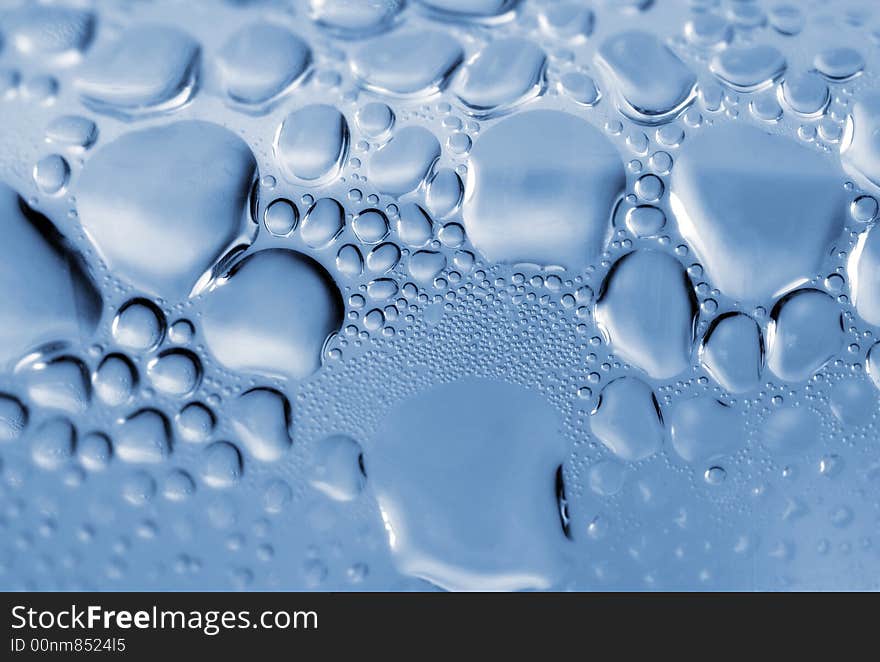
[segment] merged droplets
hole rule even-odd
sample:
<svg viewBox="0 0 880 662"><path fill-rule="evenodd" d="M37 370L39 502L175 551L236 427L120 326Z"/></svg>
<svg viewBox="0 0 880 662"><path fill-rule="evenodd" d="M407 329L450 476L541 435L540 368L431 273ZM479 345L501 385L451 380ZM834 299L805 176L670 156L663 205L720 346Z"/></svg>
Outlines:
<svg viewBox="0 0 880 662"><path fill-rule="evenodd" d="M213 266L232 246L248 242L256 229L249 212L250 193L256 174L256 162L247 144L233 133L217 125L200 121L183 121L162 126L129 132L96 152L87 162L81 174L78 190L78 208L83 227L109 265L116 273L147 292L175 299L185 297L208 282ZM214 164L209 176L201 166L207 163Z"/></svg>
<svg viewBox="0 0 880 662"><path fill-rule="evenodd" d="M590 263L601 251L609 232L612 207L625 186L625 175L618 152L599 131L578 117L555 110L538 110L514 115L487 129L476 142L470 156L467 189L463 207L463 217L468 236L477 248L490 260L511 263L521 262L578 269Z"/></svg>
<svg viewBox="0 0 880 662"><path fill-rule="evenodd" d="M635 30L630 30L610 36L602 44L595 57L596 64L606 76L610 85L615 90L618 109L633 121L652 124L664 122L681 112L694 98L696 76L670 49L651 33Z"/></svg>
<svg viewBox="0 0 880 662"><path fill-rule="evenodd" d="M299 37L283 27L268 23L256 23L244 27L229 37L222 47L216 60L225 93L233 102L258 110L264 109L302 79L311 64L312 56L310 46Z"/></svg>
<svg viewBox="0 0 880 662"><path fill-rule="evenodd" d="M593 434L618 458L625 461L636 461L646 459L658 451L662 444L664 432L659 405L651 389L645 382L633 377L620 377L610 382L601 392L598 404L590 419L590 427Z"/></svg>
<svg viewBox="0 0 880 662"><path fill-rule="evenodd" d="M124 30L109 50L91 53L92 11L39 4L7 12L2 45L28 66L62 67L92 55L74 75L86 107L130 121L180 110L204 84L231 131L200 122L100 123L104 149L88 152L98 141L98 125L85 115L59 115L47 125L24 180L47 208L70 210L64 229L81 222L104 264L109 305L128 299L77 359L66 343L91 337L101 316L101 299L79 260L49 222L12 193L1 218L13 232L0 278L4 354L18 381L0 396L0 441L18 442L38 467L57 472L60 486L114 479L127 508L188 499L207 486L209 521L221 529L238 518L233 497L215 493L242 483L267 514L283 513L294 498L293 480L274 475L304 460L306 483L336 502L356 501L369 480L395 562L403 572L449 588L547 588L566 576L565 537L609 542L645 565L645 582L654 581L646 547L625 538L634 519L580 514L577 500L587 487L590 501L617 510L620 496L648 505L664 498L646 478L626 487L629 463L657 456L668 426L672 451L724 497L768 463L744 447L744 431L773 454L801 460L825 430L851 443L870 434L880 381L872 347L859 374L860 346L874 336L845 314L853 340L847 363L821 370L842 346L841 304L874 326L876 199L842 182L836 162L819 152L840 138L842 164L858 187L878 187L874 103L861 78L865 59L851 47L806 52L814 69L781 80L786 61L774 48L753 45L767 23L782 36L800 32L806 15L793 5L695 3L682 34L665 43L646 32L614 32L652 1L605 2L595 9L566 0L529 7L514 0L309 0L309 17L324 34L314 62L310 46L280 24L254 23L210 41L210 67L202 77L198 39L171 27L147 24ZM417 395L394 405L396 383L382 383L375 436L326 435L326 415L312 403L352 375L340 361L302 386L250 379L238 372L306 380L327 357L373 355L396 335L422 342L421 320L440 348L462 316L470 318L473 305L493 315L518 310L523 329L488 346L457 327L480 371L545 327L556 344L573 315L584 340L562 370L590 368L584 403L599 394L593 415L578 409L561 428L554 408L523 388L477 378L420 391L434 376L402 353ZM65 77L0 70L0 97L47 105L69 99ZM562 430L593 433L588 462L573 469L579 483L565 495ZM312 526L331 527L333 512L370 513L366 503L330 504L306 489ZM275 176L257 181L256 161L245 141L294 187L335 185L312 196L276 188ZM254 115L270 111L300 85L309 98L274 115L275 153ZM338 572L316 545L307 550L306 581L323 582ZM788 132L792 115L806 149L780 147L782 138L756 137L746 123ZM688 110L696 91L691 64L708 62L720 83L701 79L702 107ZM538 387L558 404L569 391L549 364ZM579 60L596 26L602 31L597 74ZM554 87L540 110L494 121L544 93L545 74ZM768 367L774 379L799 385L764 384L764 338L758 321L768 324ZM530 384L545 355L537 351L516 377ZM204 561L182 553L174 570L194 574ZM188 516L168 525L183 542L195 532ZM592 563L598 581L614 581L601 552ZM364 581L367 565L345 561L350 582ZM276 541L254 543L258 560L270 561ZM795 288L826 273L826 293ZM616 113L661 128L631 131ZM698 366L690 364L694 330L702 334ZM244 532L229 535L229 552L244 548ZM267 537L269 519L253 522L253 537ZM831 475L840 458L824 456L821 473ZM429 367L455 363L444 347ZM437 30L396 30L402 21L431 26ZM527 263L512 278L498 262ZM836 241L848 210L853 234ZM690 507L674 520L684 529L695 512ZM362 92L338 68L347 61ZM114 38L115 25L101 21L102 37ZM515 18L522 6L522 24L489 27ZM118 557L129 547L124 537L112 547ZM249 583L255 574L242 568L235 577ZM10 485L22 478L3 464ZM303 246L309 258L278 246ZM847 279L836 262L849 255ZM604 120L609 138L591 127ZM689 55L685 65L667 44ZM272 190L271 205L255 199Z"/></svg>
<svg viewBox="0 0 880 662"><path fill-rule="evenodd" d="M335 179L348 148L349 138L349 131L346 119L334 106L323 104L311 104L298 109L286 116L276 135L274 145L275 155L283 172L289 180L310 185L317 185Z"/></svg>
<svg viewBox="0 0 880 662"><path fill-rule="evenodd" d="M146 24L130 28L113 44L102 52L93 54L80 71L76 83L84 103L96 111L128 118L171 111L185 104L196 91L200 70L201 48L198 42L186 32L168 26ZM196 164L210 161L197 160Z"/></svg>
<svg viewBox="0 0 880 662"><path fill-rule="evenodd" d="M417 31L397 34L372 40L363 46L351 57L350 64L352 72L364 87L378 93L401 97L429 96L443 89L452 73L461 62L464 54L460 44L447 33L435 31Z"/></svg>
<svg viewBox="0 0 880 662"><path fill-rule="evenodd" d="M615 350L621 357L658 379L669 379L683 372L690 364L690 350L693 339L693 320L696 313L696 302L688 278L679 262L667 254L651 250L639 250L626 255L613 266L605 280L595 306L595 320L606 334Z"/></svg>
<svg viewBox="0 0 880 662"><path fill-rule="evenodd" d="M537 96L542 91L546 56L543 50L531 41L520 38L496 39L474 56L459 72L455 87L455 93L471 114L482 117L506 111L530 98Z"/></svg>
<svg viewBox="0 0 880 662"><path fill-rule="evenodd" d="M320 367L323 347L329 335L338 330L342 320L343 305L338 289L325 269L312 259L292 250L270 249L254 253L237 263L205 297L203 317L203 330L206 342L216 358L228 368L272 376L287 376L297 380L307 377Z"/></svg>
<svg viewBox="0 0 880 662"><path fill-rule="evenodd" d="M671 205L681 232L698 256L712 282L723 292L738 300L762 301L778 296L810 278L817 271L830 244L843 229L844 191L834 166L820 154L783 137L768 134L758 129L735 123L714 127L685 142L671 176ZM784 178L777 177L779 169L789 174Z"/></svg>

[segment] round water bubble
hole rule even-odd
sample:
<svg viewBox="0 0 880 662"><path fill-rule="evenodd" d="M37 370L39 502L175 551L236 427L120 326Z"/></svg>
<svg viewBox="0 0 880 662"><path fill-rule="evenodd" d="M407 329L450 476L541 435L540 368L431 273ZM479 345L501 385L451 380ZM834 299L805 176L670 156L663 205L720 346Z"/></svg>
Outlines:
<svg viewBox="0 0 880 662"><path fill-rule="evenodd" d="M264 223L267 229L272 235L280 237L288 236L296 227L299 221L299 212L295 204L289 200L285 199L277 199L268 205L264 213Z"/></svg>
<svg viewBox="0 0 880 662"><path fill-rule="evenodd" d="M147 351L156 347L163 339L165 332L165 320L164 316L157 306L147 299L135 299L129 301L122 306L114 319L111 327L114 339L120 346L139 352Z"/></svg>

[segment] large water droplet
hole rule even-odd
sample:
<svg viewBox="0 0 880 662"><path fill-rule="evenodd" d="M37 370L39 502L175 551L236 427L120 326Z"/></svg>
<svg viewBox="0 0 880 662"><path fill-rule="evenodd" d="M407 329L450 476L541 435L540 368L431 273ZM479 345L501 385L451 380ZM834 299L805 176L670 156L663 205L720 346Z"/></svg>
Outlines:
<svg viewBox="0 0 880 662"><path fill-rule="evenodd" d="M595 307L595 318L621 357L658 379L669 379L684 371L690 363L690 351L693 338L693 322L697 306L690 282L680 263L669 255L651 250L640 250L628 254L615 263L605 280Z"/></svg>
<svg viewBox="0 0 880 662"><path fill-rule="evenodd" d="M364 87L376 92L393 96L408 97L427 96L444 88L451 74L463 59L463 50L457 41L449 34L432 31L417 31L379 38L371 41L354 54L350 61L352 72Z"/></svg>
<svg viewBox="0 0 880 662"><path fill-rule="evenodd" d="M170 429L168 422L164 415L157 410L148 408L142 409L119 421L117 430L114 436L117 454L121 460L129 463L148 464L162 463L170 454L172 449Z"/></svg>
<svg viewBox="0 0 880 662"><path fill-rule="evenodd" d="M880 93L867 93L853 105L851 114L847 118L845 131L840 144L841 159L846 171L860 183L876 189L880 188L880 141L876 140L880 129Z"/></svg>
<svg viewBox="0 0 880 662"><path fill-rule="evenodd" d="M322 440L314 452L311 485L334 500L341 501L349 501L357 497L363 489L366 479L361 446L355 440L343 435L333 435Z"/></svg>
<svg viewBox="0 0 880 662"><path fill-rule="evenodd" d="M34 463L40 468L52 471L57 470L69 462L74 453L76 442L76 430L70 421L65 418L53 418L42 423L33 433L31 440L31 456Z"/></svg>
<svg viewBox="0 0 880 662"><path fill-rule="evenodd" d="M602 390L597 408L593 413L590 421L591 429L594 435L619 458L626 461L637 461L650 457L661 448L664 432L659 405L650 387L641 380L631 377L621 377L612 381Z"/></svg>
<svg viewBox="0 0 880 662"><path fill-rule="evenodd" d="M760 44L727 48L714 56L710 63L710 69L720 81L735 90L743 92L752 92L769 86L784 74L787 64L786 59L779 50L772 46Z"/></svg>
<svg viewBox="0 0 880 662"><path fill-rule="evenodd" d="M763 365L763 341L760 328L754 320L742 313L727 313L716 318L709 327L700 347L700 356L703 364L721 386L731 393L743 393L758 386Z"/></svg>
<svg viewBox="0 0 880 662"><path fill-rule="evenodd" d="M291 420L290 404L285 396L279 392L269 388L254 388L241 395L229 408L233 430L248 453L258 460L265 462L278 461L290 447L292 442L290 430Z"/></svg>
<svg viewBox="0 0 880 662"><path fill-rule="evenodd" d="M455 87L456 94L472 114L482 117L508 111L516 105L540 94L544 84L543 80L546 58L545 51L531 41L520 38L507 38L493 41L471 59L459 72Z"/></svg>
<svg viewBox="0 0 880 662"><path fill-rule="evenodd" d="M28 208L12 189L0 182L0 215L4 230L5 257L0 264L0 294L3 304L0 308L0 363L13 362L27 352L45 343L86 338L95 330L101 315L102 301L79 255L75 253L47 218Z"/></svg>
<svg viewBox="0 0 880 662"><path fill-rule="evenodd" d="M328 335L338 330L342 320L343 304L338 290L327 272L314 260L297 252L281 249L269 249L252 254L237 264L206 296L203 318L203 330L207 344L218 360L231 369L260 373L269 376L288 376L298 380L307 377L320 367L322 350Z"/></svg>
<svg viewBox="0 0 880 662"><path fill-rule="evenodd" d="M535 395L521 387L480 379L471 379L434 387L405 401L388 414L367 449L366 468L379 502L392 553L401 572L421 577L447 589L510 590L551 587L563 571L560 547L566 541L559 523L554 479L564 451L555 411Z"/></svg>
<svg viewBox="0 0 880 662"><path fill-rule="evenodd" d="M171 298L183 298L207 282L216 261L232 247L249 241L256 228L250 216L249 196L256 173L256 162L247 144L233 133L217 125L199 121L184 121L163 126L130 132L103 147L87 162L80 178L78 198L80 216L84 228L112 269L145 291ZM204 168L205 163L213 164L209 173Z"/></svg>
<svg viewBox="0 0 880 662"><path fill-rule="evenodd" d="M771 313L772 322L768 334L768 353L767 366L781 379L794 382L803 381L828 361L841 349L843 342L843 331L840 310L832 297L818 290L802 289L791 293L778 302Z"/></svg>
<svg viewBox="0 0 880 662"><path fill-rule="evenodd" d="M392 195L402 195L419 187L433 164L440 157L440 145L436 137L429 130L416 126L410 126L399 130L391 141L381 147L371 158L369 164L369 179L380 191Z"/></svg>
<svg viewBox="0 0 880 662"><path fill-rule="evenodd" d="M623 166L616 150L599 131L580 118L555 110L539 110L514 115L491 127L477 140L471 153L463 215L468 237L489 260L515 263L526 262L577 269L587 265L600 253L609 231L612 206L626 184Z"/></svg>
<svg viewBox="0 0 880 662"><path fill-rule="evenodd" d="M312 19L333 34L345 38L362 38L386 31L393 26L398 15L405 5L405 0L370 0L353 2L349 0L311 0L310 5Z"/></svg>
<svg viewBox="0 0 880 662"><path fill-rule="evenodd" d="M266 23L256 23L240 29L225 42L217 56L217 63L225 92L233 102L263 110L301 80L312 62L311 48L299 37L283 27Z"/></svg>
<svg viewBox="0 0 880 662"><path fill-rule="evenodd" d="M200 67L201 51L199 43L186 32L166 26L149 24L131 27L113 44L100 53L94 54L80 71L76 83L84 103L96 111L128 118L172 111L189 101L197 87Z"/></svg>
<svg viewBox="0 0 880 662"><path fill-rule="evenodd" d="M4 16L4 32L13 46L23 55L44 58L56 63L64 65L76 62L91 43L95 32L96 17L92 11L72 7L52 6L40 3L27 3Z"/></svg>
<svg viewBox="0 0 880 662"><path fill-rule="evenodd" d="M653 34L638 30L630 30L615 34L604 41L595 56L595 64L603 72L616 95L617 105L620 111L634 121L653 124L666 121L680 112L695 99L696 76L676 55Z"/></svg>
<svg viewBox="0 0 880 662"><path fill-rule="evenodd" d="M778 296L804 282L817 271L831 242L842 231L845 208L844 191L833 165L820 154L785 138L737 123L719 126L696 136L685 143L672 173L671 204L682 233L696 252L714 284L725 293L739 300L761 301Z"/></svg>
<svg viewBox="0 0 880 662"><path fill-rule="evenodd" d="M275 155L286 177L294 181L314 186L331 180L337 175L348 148L349 136L348 124L344 116L333 106L325 104L312 104L298 109L287 116L279 128L274 144Z"/></svg>
<svg viewBox="0 0 880 662"><path fill-rule="evenodd" d="M731 453L743 446L745 440L741 414L731 407L711 397L701 396L681 401L671 409L667 417L673 449L686 461L692 463L705 463Z"/></svg>

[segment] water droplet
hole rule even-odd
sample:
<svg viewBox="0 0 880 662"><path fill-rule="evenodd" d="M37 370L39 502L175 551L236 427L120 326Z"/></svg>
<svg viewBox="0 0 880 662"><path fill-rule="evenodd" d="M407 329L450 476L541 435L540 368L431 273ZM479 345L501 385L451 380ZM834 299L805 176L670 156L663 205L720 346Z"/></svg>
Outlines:
<svg viewBox="0 0 880 662"><path fill-rule="evenodd" d="M263 462L273 462L279 460L290 447L292 442L290 430L291 422L291 409L287 398L278 391L267 388L254 388L242 394L229 408L233 430L249 455Z"/></svg>
<svg viewBox="0 0 880 662"><path fill-rule="evenodd" d="M167 26L153 25L140 25L128 29L112 44L91 58L79 72L76 82L84 103L95 111L128 118L173 111L188 102L195 92L200 71L201 48L198 42L187 33ZM197 163L212 162L198 159Z"/></svg>
<svg viewBox="0 0 880 662"><path fill-rule="evenodd" d="M270 249L253 253L235 265L218 286L206 295L203 316L203 332L207 343L216 358L227 367L272 376L280 375L300 379L309 375L320 367L322 350L328 336L339 328L342 320L343 304L338 290L327 272L314 260L297 252L281 249ZM271 291L266 290L266 283L272 283Z"/></svg>
<svg viewBox="0 0 880 662"><path fill-rule="evenodd" d="M671 205L682 233L699 257L708 274L721 291L739 300L765 300L779 295L805 281L817 271L829 244L842 230L843 191L830 164L818 154L792 141L741 125L730 124L716 127L687 141L672 173ZM774 175L781 168L790 175L781 180Z"/></svg>
<svg viewBox="0 0 880 662"><path fill-rule="evenodd" d="M649 124L662 123L676 116L694 100L696 76L676 55L653 34L638 30L629 30L612 35L603 42L595 56L595 63L615 92L617 106L620 111L634 121Z"/></svg>
<svg viewBox="0 0 880 662"><path fill-rule="evenodd" d="M302 39L281 26L267 23L255 23L241 28L227 39L218 53L216 61L224 91L233 102L264 110L303 78L312 61L311 49Z"/></svg>
<svg viewBox="0 0 880 662"><path fill-rule="evenodd" d="M312 104L300 108L288 114L278 129L274 143L274 153L285 176L292 181L312 186L317 186L333 180L338 174L348 149L349 139L349 128L344 115L335 106L324 104Z"/></svg>
<svg viewBox="0 0 880 662"><path fill-rule="evenodd" d="M601 392L598 405L591 418L590 424L593 434L619 458L626 461L637 461L650 457L661 448L663 437L663 424L658 403L650 387L641 380L630 377L621 377L610 382Z"/></svg>
<svg viewBox="0 0 880 662"><path fill-rule="evenodd" d="M696 312L696 301L683 268L675 259L666 254L649 250L640 250L628 254L615 263L607 276L595 307L594 317L622 358L646 371L651 376L660 379L672 378L687 368L693 336L693 319Z"/></svg>
<svg viewBox="0 0 880 662"><path fill-rule="evenodd" d="M514 263L529 262L544 265L559 265L574 269L584 266L598 255L610 230L609 220L614 202L624 188L625 174L618 153L601 133L579 118L559 111L543 110L516 114L489 128L477 141L471 153L463 215L468 236L482 253L491 260Z"/></svg>
<svg viewBox="0 0 880 662"><path fill-rule="evenodd" d="M234 246L248 243L256 228L249 217L249 196L256 177L256 163L248 145L227 129L202 121L184 121L171 124L129 132L96 152L87 162L80 177L78 192L78 210L84 229L114 271L147 292L168 297L184 297L204 286L210 278L213 265ZM210 178L197 164L214 163Z"/></svg>

